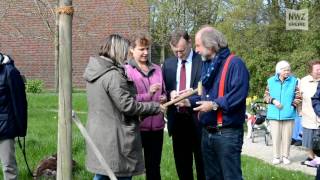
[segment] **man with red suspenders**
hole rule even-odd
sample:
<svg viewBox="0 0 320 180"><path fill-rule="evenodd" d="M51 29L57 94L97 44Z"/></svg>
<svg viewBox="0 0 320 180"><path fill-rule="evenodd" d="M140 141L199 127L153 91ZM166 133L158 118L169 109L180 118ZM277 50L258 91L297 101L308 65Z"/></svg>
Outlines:
<svg viewBox="0 0 320 180"><path fill-rule="evenodd" d="M241 153L243 141L243 124L245 120L246 98L248 94L249 86L249 73L243 61L238 57L230 53L226 40L221 32L209 26L205 26L196 33L195 39L196 51L202 56L203 62L201 81L203 86L203 91L202 96L194 96L177 104L179 106L193 106L195 111L199 111L199 116L200 122L203 127L202 136L202 150L206 180L237 180L242 179L241 162Z"/></svg>

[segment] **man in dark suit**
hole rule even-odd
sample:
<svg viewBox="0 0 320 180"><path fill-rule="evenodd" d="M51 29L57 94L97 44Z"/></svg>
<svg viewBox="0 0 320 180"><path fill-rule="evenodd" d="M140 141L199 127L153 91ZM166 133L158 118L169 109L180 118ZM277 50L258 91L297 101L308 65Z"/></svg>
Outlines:
<svg viewBox="0 0 320 180"><path fill-rule="evenodd" d="M191 108L178 108L173 105L167 109L168 129L169 135L172 136L173 149L177 173L180 180L193 180L193 159L194 157L197 174L197 179L200 180L205 179L204 175L202 155L201 154L201 130L197 119L197 115L193 112ZM190 88L196 88L201 76L201 69L202 65L201 56L192 50L192 46L191 39L187 32L178 30L172 33L170 43L173 53L174 51L175 56L166 59L163 65L163 75L167 93L168 100L174 99L183 91Z"/></svg>

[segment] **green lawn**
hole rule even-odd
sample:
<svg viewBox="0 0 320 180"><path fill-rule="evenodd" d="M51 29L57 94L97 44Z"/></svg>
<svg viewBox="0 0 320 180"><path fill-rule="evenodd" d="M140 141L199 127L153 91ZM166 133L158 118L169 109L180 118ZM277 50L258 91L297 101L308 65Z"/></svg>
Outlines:
<svg viewBox="0 0 320 180"><path fill-rule="evenodd" d="M26 140L27 156L29 164L31 168L36 168L37 163L42 159L52 154L56 153L57 131L57 109L58 99L56 94L52 93L45 93L41 94L28 94L29 116L28 134ZM300 180L314 179L314 177L305 174L301 172L291 171L269 165L257 159L245 156L242 156L242 166L244 177L244 179L253 180L285 179ZM86 171L84 164L85 150L84 145L84 141L76 126L73 126L73 158L77 163L73 179L78 180L85 180L92 179L93 175ZM174 180L178 179L175 170L171 141L166 133L165 137L161 168L162 180ZM83 123L85 123L87 107L85 93L75 93L73 96L73 109L76 110ZM28 175L26 167L20 150L17 145L17 155L20 172L19 179L24 180L32 179ZM136 180L144 180L143 176L133 178ZM2 172L0 172L0 179L2 179Z"/></svg>

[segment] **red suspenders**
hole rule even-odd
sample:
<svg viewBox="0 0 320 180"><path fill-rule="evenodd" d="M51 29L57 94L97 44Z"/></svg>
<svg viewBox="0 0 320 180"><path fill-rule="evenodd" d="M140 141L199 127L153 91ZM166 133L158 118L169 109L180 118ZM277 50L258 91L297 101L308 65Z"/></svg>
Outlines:
<svg viewBox="0 0 320 180"><path fill-rule="evenodd" d="M224 65L220 80L219 85L218 97L220 97L224 96L224 91L226 75L230 62L234 56L234 54L230 54L227 59ZM217 114L217 127L222 127L223 118L222 111L221 109L218 109Z"/></svg>

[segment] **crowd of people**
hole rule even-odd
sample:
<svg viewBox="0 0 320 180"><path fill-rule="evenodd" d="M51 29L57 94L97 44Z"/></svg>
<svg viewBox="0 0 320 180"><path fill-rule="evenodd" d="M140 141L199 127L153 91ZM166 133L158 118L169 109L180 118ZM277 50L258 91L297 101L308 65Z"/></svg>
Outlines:
<svg viewBox="0 0 320 180"><path fill-rule="evenodd" d="M193 162L195 162L196 176L198 180L223 179L242 179L241 160L241 152L243 141L243 124L245 120L246 99L249 88L249 73L242 59L230 52L227 41L221 32L210 26L204 26L195 35L195 49L192 49L192 39L186 31L180 30L171 33L170 44L174 56L167 59L161 67L151 62L149 58L149 48L151 41L147 34L136 33L129 41L118 35L109 35L101 46L98 56L91 57L85 71L84 76L87 82L88 114L87 130L117 178L121 180L130 180L134 176L145 172L147 180L154 180L161 179L160 168L164 130L164 113L166 113L168 121L168 132L172 140L174 160L179 180L193 180ZM89 145L87 145L86 162L87 169L95 174L94 180L110 179L100 164ZM194 95L167 107L163 103L173 101L191 88L197 88L200 81L202 85L202 95Z"/></svg>
<svg viewBox="0 0 320 180"><path fill-rule="evenodd" d="M88 109L87 131L118 180L131 180L133 176L145 173L147 180L161 180L160 167L164 137L165 122L164 118L166 114L168 133L172 140L174 161L177 174L180 180L194 180L193 162L195 162L196 176L198 180L243 180L241 165L241 155L244 132L243 124L246 116L246 100L249 89L249 73L243 60L231 52L228 47L228 43L222 32L210 26L202 26L195 35L194 50L192 38L187 31L179 30L172 32L169 43L174 56L165 60L162 66L154 64L149 57L149 48L152 42L149 36L143 33L137 33L128 39L116 34L109 35L102 43L97 55L90 57L83 76L86 82ZM303 128L302 145L308 150L307 159L302 163L312 166L317 166L316 156L312 149L312 137L319 135L320 115L320 87L318 83L320 76L320 61L310 61L309 66L309 74L299 81L291 72L290 64L286 61L279 61L276 65L275 74L268 79L264 97L264 101L268 104L267 111L267 118L270 122L273 146L273 164L290 164L290 146L295 119L298 115L302 116L301 123ZM5 180L17 179L17 167L15 159L14 138L18 136L25 136L25 132L17 125L26 118L26 101L23 82L18 70L14 66L13 61L7 56L0 55L0 100L3 101L0 106L0 157L3 166ZM86 168L94 174L94 180L109 180L108 175L96 156L93 149L87 143L86 148ZM202 90L200 94L190 96L169 106L165 106L166 102L173 101L188 92L190 88ZM197 87L200 81L201 87Z"/></svg>
<svg viewBox="0 0 320 180"><path fill-rule="evenodd" d="M267 80L267 87L264 96L264 101L268 104L267 109L267 119L270 121L273 146L273 159L272 163L276 165L281 163L288 164L291 162L289 158L290 152L290 146L292 139L302 136L302 146L307 150L306 160L302 161L301 164L313 167L318 167L320 161L313 151L312 138L319 135L319 117L316 112L319 111L314 104L318 100L317 93L319 93L317 89L320 78L320 60L313 60L308 63L308 75L304 77L300 80L294 76L291 72L290 64L286 61L279 61L276 65L276 73Z"/></svg>
<svg viewBox="0 0 320 180"><path fill-rule="evenodd" d="M314 143L314 138L320 137L320 121L319 117L320 113L320 95L320 87L319 83L320 77L320 60L310 60L307 65L308 73L305 77L299 79L293 75L289 62L282 60L277 63L275 69L275 74L268 79L263 101L267 104L267 112L265 117L267 125L271 125L270 130L271 132L273 157L272 164L276 165L282 163L286 165L291 163L290 157L290 145L302 146L306 151L306 159L301 162L301 165L305 165L317 168L317 175L316 179L320 179L320 168L319 170L320 159L316 154L320 155L318 150L320 147L315 147ZM248 122L248 131L250 135L248 138L252 138L252 133L249 128L255 124ZM248 113L248 117L255 118L255 116Z"/></svg>

